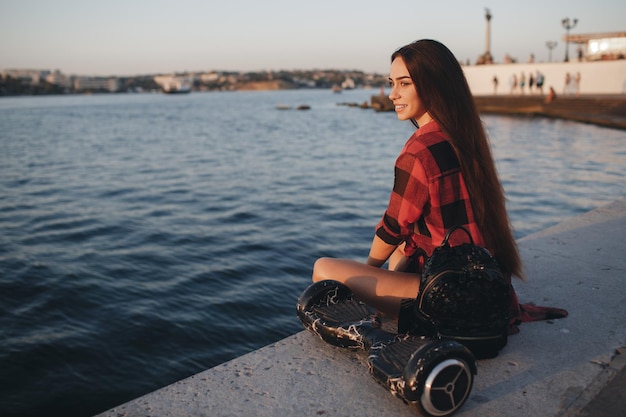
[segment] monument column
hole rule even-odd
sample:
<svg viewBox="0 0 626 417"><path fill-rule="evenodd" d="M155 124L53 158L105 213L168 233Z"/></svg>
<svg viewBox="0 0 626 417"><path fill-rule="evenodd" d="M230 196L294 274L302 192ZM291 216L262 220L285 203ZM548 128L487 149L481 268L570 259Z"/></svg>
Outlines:
<svg viewBox="0 0 626 417"><path fill-rule="evenodd" d="M485 49L484 60L486 64L493 63L493 58L490 52L491 37L490 36L490 21L492 16L489 9L487 7L485 10L485 15L487 23L486 30L486 40Z"/></svg>

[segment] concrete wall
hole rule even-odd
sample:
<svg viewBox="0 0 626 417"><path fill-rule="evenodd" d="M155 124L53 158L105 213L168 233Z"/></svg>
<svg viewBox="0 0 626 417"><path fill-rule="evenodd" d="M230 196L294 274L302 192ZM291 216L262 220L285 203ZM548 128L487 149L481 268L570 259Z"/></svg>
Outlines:
<svg viewBox="0 0 626 417"><path fill-rule="evenodd" d="M497 76L499 82L497 91L498 95L510 94L509 80L513 74L517 75L518 81L522 72L526 74L526 82L528 86L528 77L530 73L543 72L545 79L543 91L545 95L552 85L557 94L564 94L565 75L569 72L573 77L578 71L581 75L580 94L626 94L626 60L618 60L614 61L539 63L498 64L490 65L468 66L463 67L467 80L474 95L494 95L493 76ZM529 94L527 86L524 94Z"/></svg>

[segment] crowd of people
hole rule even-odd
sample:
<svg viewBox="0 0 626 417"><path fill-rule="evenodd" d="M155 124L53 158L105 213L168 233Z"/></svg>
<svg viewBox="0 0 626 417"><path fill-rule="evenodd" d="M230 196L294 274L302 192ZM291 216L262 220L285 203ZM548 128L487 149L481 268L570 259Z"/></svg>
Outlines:
<svg viewBox="0 0 626 417"><path fill-rule="evenodd" d="M528 73L522 72L518 75L514 73L509 78L509 94L514 95L524 95L528 92L531 96L535 94L544 95L545 75L537 70L536 73ZM574 74L566 73L563 89L563 95L574 95L578 96L580 93L580 88L581 76L580 71ZM497 94L499 82L497 75L494 75L493 80L494 95ZM554 99L556 95L554 88L550 86L548 94Z"/></svg>
<svg viewBox="0 0 626 417"><path fill-rule="evenodd" d="M518 94L525 95L527 89L529 94L536 94L543 95L543 89L545 82L545 78L544 74L537 70L536 73L529 72L527 77L526 72L521 72L519 78L516 74L512 74L509 79L510 94L514 95ZM494 76L493 82L494 86L494 94L497 94L498 81L497 76Z"/></svg>

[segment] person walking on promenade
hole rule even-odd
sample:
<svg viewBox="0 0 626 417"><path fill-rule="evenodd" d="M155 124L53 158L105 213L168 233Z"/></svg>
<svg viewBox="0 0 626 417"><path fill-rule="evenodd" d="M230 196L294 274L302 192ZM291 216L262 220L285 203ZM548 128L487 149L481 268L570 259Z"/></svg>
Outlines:
<svg viewBox="0 0 626 417"><path fill-rule="evenodd" d="M536 86L538 91L540 95L543 95L543 87L545 80L545 76L538 70L537 69L536 76Z"/></svg>
<svg viewBox="0 0 626 417"><path fill-rule="evenodd" d="M520 94L523 95L525 94L524 91L526 81L526 77L524 72L522 72L520 78Z"/></svg>
<svg viewBox="0 0 626 417"><path fill-rule="evenodd" d="M565 76L565 80L564 84L563 93L565 95L569 95L571 91L571 85L572 81L571 76L569 72L567 72Z"/></svg>
<svg viewBox="0 0 626 417"><path fill-rule="evenodd" d="M510 86L510 91L511 95L512 95L516 94L517 90L518 83L516 74L512 74L509 80Z"/></svg>
<svg viewBox="0 0 626 417"><path fill-rule="evenodd" d="M440 245L447 230L453 226L461 225L469 231L474 242L489 249L495 257L510 283L512 275L523 279L522 265L505 206L505 198L485 131L463 71L454 55L445 45L433 40L419 40L400 48L392 54L389 79L391 90L388 97L393 101L399 121L410 121L417 129L406 142L395 163L395 177L388 206L376 227L366 263L349 259L321 258L315 262L312 277L314 282L330 279L345 283L357 298L385 314L395 317L402 313L403 300L414 299L419 292L423 255L430 256L435 248ZM451 236L451 245L457 245L465 240L460 232ZM517 306L515 292L511 291L511 305ZM381 268L387 263L387 269Z"/></svg>
<svg viewBox="0 0 626 417"><path fill-rule="evenodd" d="M494 95L497 95L498 82L499 82L497 77L495 74L492 81L493 83L494 91Z"/></svg>
<svg viewBox="0 0 626 417"><path fill-rule="evenodd" d="M579 96L580 94L580 86L581 76L580 72L577 72L574 78L573 82L574 92L576 96Z"/></svg>

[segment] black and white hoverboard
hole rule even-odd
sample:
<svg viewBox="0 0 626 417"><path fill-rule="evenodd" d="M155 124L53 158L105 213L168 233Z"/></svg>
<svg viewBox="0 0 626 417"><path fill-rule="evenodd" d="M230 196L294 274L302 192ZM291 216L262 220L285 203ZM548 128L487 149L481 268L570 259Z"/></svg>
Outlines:
<svg viewBox="0 0 626 417"><path fill-rule="evenodd" d="M344 284L330 279L312 284L302 293L297 302L297 313L305 328L317 335L326 342L332 345L344 348L369 350L368 364L371 375L395 396L401 398L420 414L427 416L448 416L457 411L469 397L477 369L474 357L470 350L457 341L419 336L396 334L381 329L381 320L373 308L355 298L351 290Z"/></svg>

